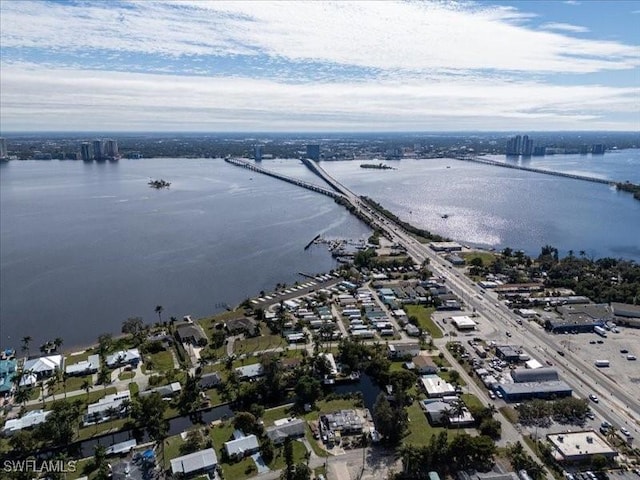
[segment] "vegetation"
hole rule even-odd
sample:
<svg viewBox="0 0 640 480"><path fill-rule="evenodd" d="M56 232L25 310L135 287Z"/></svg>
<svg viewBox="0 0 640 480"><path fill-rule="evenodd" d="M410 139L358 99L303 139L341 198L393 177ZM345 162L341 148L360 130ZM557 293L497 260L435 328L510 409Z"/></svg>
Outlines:
<svg viewBox="0 0 640 480"><path fill-rule="evenodd" d="M411 323L415 322L416 326L429 333L432 338L442 338L443 336L441 329L435 324L431 318L431 316L436 309L432 307L427 307L420 305L405 305L405 309Z"/></svg>
<svg viewBox="0 0 640 480"><path fill-rule="evenodd" d="M616 188L623 191L634 194L633 195L633 196L636 200L640 200L640 185L635 184L628 182L618 182L620 183L616 183Z"/></svg>

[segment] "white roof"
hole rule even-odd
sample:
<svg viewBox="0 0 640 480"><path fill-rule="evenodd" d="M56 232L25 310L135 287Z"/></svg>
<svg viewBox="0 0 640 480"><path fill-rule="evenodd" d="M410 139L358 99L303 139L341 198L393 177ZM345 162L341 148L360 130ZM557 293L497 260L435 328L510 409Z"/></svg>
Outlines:
<svg viewBox="0 0 640 480"><path fill-rule="evenodd" d="M254 378L260 376L263 372L262 366L259 362L255 364L252 364L236 368L236 372L241 376L239 377Z"/></svg>
<svg viewBox="0 0 640 480"><path fill-rule="evenodd" d="M63 359L62 355L53 355L49 356L41 357L25 361L23 368L23 371L31 371L36 374L43 372L53 371L57 368L62 370Z"/></svg>
<svg viewBox="0 0 640 480"><path fill-rule="evenodd" d="M539 361L535 359L528 360L530 361L525 362L525 367L528 369L535 369L542 368L543 366Z"/></svg>
<svg viewBox="0 0 640 480"><path fill-rule="evenodd" d="M210 448L203 450L179 457L175 458L170 461L173 474L180 473L186 474L197 471L209 469L213 467L217 464L217 458L213 448Z"/></svg>
<svg viewBox="0 0 640 480"><path fill-rule="evenodd" d="M137 359L140 359L141 357L138 349L131 349L115 352L107 357L106 360L107 365L115 365L121 363L128 363Z"/></svg>
<svg viewBox="0 0 640 480"><path fill-rule="evenodd" d="M255 450L259 448L258 438L254 435L249 435L224 443L224 447L226 450L229 456L239 455L243 455L247 451Z"/></svg>
<svg viewBox="0 0 640 480"><path fill-rule="evenodd" d="M569 457L579 455L612 454L616 452L594 431L590 430L588 431L570 432L548 435L547 438L564 457Z"/></svg>
<svg viewBox="0 0 640 480"><path fill-rule="evenodd" d="M65 369L66 373L70 374L77 373L81 373L86 371L95 370L99 369L100 365L99 355L90 355L87 360L79 362L75 364L67 365Z"/></svg>
<svg viewBox="0 0 640 480"><path fill-rule="evenodd" d="M477 323L468 316L452 316L451 319L455 326L459 328L470 327L475 327Z"/></svg>
<svg viewBox="0 0 640 480"><path fill-rule="evenodd" d="M329 363L330 369L330 373L335 376L338 372L337 366L335 360L335 359L332 353L320 353L319 356L323 356L327 361Z"/></svg>
<svg viewBox="0 0 640 480"><path fill-rule="evenodd" d="M87 411L88 415L104 412L110 408L119 408L124 400L130 400L130 394L129 390L125 390L108 395L101 399L97 402L87 406Z"/></svg>
<svg viewBox="0 0 640 480"><path fill-rule="evenodd" d="M429 397L436 396L441 396L451 394L455 394L455 388L437 375L423 375L420 380L427 393Z"/></svg>
<svg viewBox="0 0 640 480"><path fill-rule="evenodd" d="M29 412L20 418L7 420L3 429L3 433L10 433L34 426L41 423L45 421L47 416L52 412L48 411L38 410L34 410Z"/></svg>

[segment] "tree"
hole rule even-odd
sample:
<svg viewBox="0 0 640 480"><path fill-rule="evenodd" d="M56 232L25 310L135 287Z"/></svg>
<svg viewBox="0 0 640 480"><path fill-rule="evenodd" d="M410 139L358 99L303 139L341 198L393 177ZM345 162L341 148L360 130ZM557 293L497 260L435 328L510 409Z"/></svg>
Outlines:
<svg viewBox="0 0 640 480"><path fill-rule="evenodd" d="M38 442L33 433L27 430L19 430L10 436L9 443L13 451L22 455L29 453L36 450L38 446Z"/></svg>
<svg viewBox="0 0 640 480"><path fill-rule="evenodd" d="M453 369L449 371L449 377L450 379L452 384L457 385L459 385L458 384L460 380L460 373L456 370Z"/></svg>
<svg viewBox="0 0 640 480"><path fill-rule="evenodd" d="M286 437L284 442L284 446L285 470L283 473L286 480L293 480L293 476L295 472L293 470L294 465L293 450L292 441L290 437Z"/></svg>
<svg viewBox="0 0 640 480"><path fill-rule="evenodd" d="M308 403L312 404L322 395L322 387L319 381L315 378L309 375L304 375L299 378L294 388L299 405L303 405Z"/></svg>
<svg viewBox="0 0 640 480"><path fill-rule="evenodd" d="M54 347L56 351L58 351L62 345L64 343L62 338L60 337L56 337L53 342Z"/></svg>
<svg viewBox="0 0 640 480"><path fill-rule="evenodd" d="M392 433L395 427L394 422L394 415L391 406L384 393L381 392L378 396L374 405L372 415L377 430L385 437L389 437Z"/></svg>
<svg viewBox="0 0 640 480"><path fill-rule="evenodd" d="M142 317L131 317L124 321L123 320L122 329L122 333L129 334L131 335L137 345L143 344L144 338L145 328Z"/></svg>
<svg viewBox="0 0 640 480"><path fill-rule="evenodd" d="M88 394L90 390L92 387L91 382L87 379L85 379L82 383L80 388L84 390Z"/></svg>
<svg viewBox="0 0 640 480"><path fill-rule="evenodd" d="M108 353L111 348L113 344L113 340L112 335L108 333L103 333L98 338L98 352L101 357L104 357Z"/></svg>
<svg viewBox="0 0 640 480"><path fill-rule="evenodd" d="M234 418L234 428L240 430L246 434L256 434L258 435L262 433L262 428L257 419L252 413L246 412L237 412Z"/></svg>
<svg viewBox="0 0 640 480"><path fill-rule="evenodd" d="M61 446L69 444L73 440L80 415L80 408L83 402L77 401L73 402L55 401L52 406L51 412L47 417L45 422L37 429L38 437L57 446Z"/></svg>
<svg viewBox="0 0 640 480"><path fill-rule="evenodd" d="M260 450L262 458L267 465L274 459L275 453L275 449L273 443L270 438L265 436L265 437L261 439L260 444Z"/></svg>
<svg viewBox="0 0 640 480"><path fill-rule="evenodd" d="M203 449L205 444L205 437L201 429L197 428L189 431L186 436L185 443L180 446L180 452L183 456Z"/></svg>
<svg viewBox="0 0 640 480"><path fill-rule="evenodd" d="M161 315L164 310L163 306L161 305L156 305L155 310L155 312L158 316L160 323L162 322L162 318Z"/></svg>
<svg viewBox="0 0 640 480"><path fill-rule="evenodd" d="M26 356L29 357L29 348L30 344L32 341L32 337L30 336L26 336L22 338L22 346L21 348L23 353L26 353Z"/></svg>
<svg viewBox="0 0 640 480"><path fill-rule="evenodd" d="M199 380L197 376L193 376L187 373L185 384L181 391L178 403L179 410L183 415L195 412L200 406L200 393Z"/></svg>

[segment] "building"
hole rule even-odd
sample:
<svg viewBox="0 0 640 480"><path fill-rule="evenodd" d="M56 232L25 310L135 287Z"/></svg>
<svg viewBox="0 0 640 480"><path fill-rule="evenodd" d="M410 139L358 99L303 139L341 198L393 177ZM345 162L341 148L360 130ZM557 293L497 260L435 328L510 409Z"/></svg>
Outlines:
<svg viewBox="0 0 640 480"><path fill-rule="evenodd" d="M320 145L316 144L308 144L310 145L306 145L306 156L307 158L312 160L319 161L320 159Z"/></svg>
<svg viewBox="0 0 640 480"><path fill-rule="evenodd" d="M247 436L241 436L233 440L224 443L224 448L229 458L243 458L248 455L250 455L259 451L259 443L257 438L254 434Z"/></svg>
<svg viewBox="0 0 640 480"><path fill-rule="evenodd" d="M0 359L0 395L5 395L9 393L13 389L13 384L12 380L16 373L17 369L17 362L12 359Z"/></svg>
<svg viewBox="0 0 640 480"><path fill-rule="evenodd" d="M412 362L414 365L415 370L419 375L433 374L437 373L438 369L431 356L427 355L418 355L413 358Z"/></svg>
<svg viewBox="0 0 640 480"><path fill-rule="evenodd" d="M91 149L89 142L83 142L81 145L81 159L84 161L90 161L92 160Z"/></svg>
<svg viewBox="0 0 640 480"><path fill-rule="evenodd" d="M448 425L462 427L471 425L475 422L474 418L466 408L458 415L453 415L452 413L453 403L439 400L434 401L422 400L420 404L426 415L431 425Z"/></svg>
<svg viewBox="0 0 640 480"><path fill-rule="evenodd" d="M330 432L334 434L337 432L343 435L350 435L362 433L364 425L364 421L355 410L341 410L341 411L325 414L320 416L319 423L321 430L325 432Z"/></svg>
<svg viewBox="0 0 640 480"><path fill-rule="evenodd" d="M50 355L25 361L22 370L25 372L31 372L38 379L47 378L53 375L57 370L63 372L64 360L62 355ZM22 379L19 386L26 386L25 380L28 379L28 376Z"/></svg>
<svg viewBox="0 0 640 480"><path fill-rule="evenodd" d="M109 368L116 368L128 365L132 366L135 369L142 360L139 350L136 348L116 352L106 357L106 363Z"/></svg>
<svg viewBox="0 0 640 480"><path fill-rule="evenodd" d="M262 145L255 145L253 149L254 156L254 160L257 162L262 161L263 155L263 151L262 153L263 147Z"/></svg>
<svg viewBox="0 0 640 480"><path fill-rule="evenodd" d="M600 455L608 459L613 459L618 453L592 429L587 431L569 432L547 435L547 439L553 447L553 452L554 458L560 462L588 462L592 460L595 455Z"/></svg>
<svg viewBox="0 0 640 480"><path fill-rule="evenodd" d="M104 397L97 402L87 406L87 414L85 415L84 424L89 425L103 422L115 417L121 417L126 411L127 407L131 400L129 391L125 390L108 395Z"/></svg>
<svg viewBox="0 0 640 480"><path fill-rule="evenodd" d="M619 303L611 303L611 308L612 308L616 323L634 327L640 327L640 305L636 305Z"/></svg>
<svg viewBox="0 0 640 480"><path fill-rule="evenodd" d="M452 316L451 319L452 324L456 327L456 329L460 331L467 330L471 330L475 329L477 323L468 316Z"/></svg>
<svg viewBox="0 0 640 480"><path fill-rule="evenodd" d="M257 322L249 318L241 317L227 320L225 324L227 331L231 334L238 334L243 333L247 335L253 335Z"/></svg>
<svg viewBox="0 0 640 480"><path fill-rule="evenodd" d="M97 373L100 367L100 358L98 354L89 356L86 360L71 365L67 365L65 369L65 373L70 376L79 376L92 374Z"/></svg>
<svg viewBox="0 0 640 480"><path fill-rule="evenodd" d="M251 380L259 377L263 375L263 366L259 363L255 363L257 364L252 364L236 368L235 370L241 380Z"/></svg>
<svg viewBox="0 0 640 480"><path fill-rule="evenodd" d="M94 159L99 161L104 159L104 145L102 141L97 139L92 142L93 152L93 157Z"/></svg>
<svg viewBox="0 0 640 480"><path fill-rule="evenodd" d="M591 153L596 155L600 155L604 154L606 150L606 146L603 144L593 144L591 148Z"/></svg>
<svg viewBox="0 0 640 480"><path fill-rule="evenodd" d="M420 344L417 342L408 342L406 343L389 344L387 349L389 358L401 358L409 356L413 357L417 356L420 352Z"/></svg>
<svg viewBox="0 0 640 480"><path fill-rule="evenodd" d="M18 431L36 426L37 425L44 422L51 411L33 410L19 418L7 420L2 431L3 435L10 435Z"/></svg>
<svg viewBox="0 0 640 480"><path fill-rule="evenodd" d="M184 323L176 327L176 334L179 339L181 343L189 343L195 346L205 346L208 340L205 334L199 326L192 323Z"/></svg>
<svg viewBox="0 0 640 480"><path fill-rule="evenodd" d="M516 362L520 360L520 356L521 352L519 348L511 345L500 345L496 346L495 355L502 360L509 362Z"/></svg>
<svg viewBox="0 0 640 480"><path fill-rule="evenodd" d="M162 398L169 398L173 397L177 395L181 392L181 383L177 382L170 383L172 384L157 387L140 392L139 396L145 397L154 393L158 393Z"/></svg>
<svg viewBox="0 0 640 480"><path fill-rule="evenodd" d="M544 367L535 369L523 368L519 368L515 369L510 372L512 378L515 383L542 382L559 380L557 369Z"/></svg>
<svg viewBox="0 0 640 480"><path fill-rule="evenodd" d="M528 137L528 135L524 135L522 141L521 151L520 152L522 156L531 156L533 151L533 140Z"/></svg>
<svg viewBox="0 0 640 480"><path fill-rule="evenodd" d="M206 449L175 458L170 461L172 473L174 475L180 474L187 477L214 472L218 463L216 454L213 448Z"/></svg>
<svg viewBox="0 0 640 480"><path fill-rule="evenodd" d="M198 382L198 386L203 390L205 390L219 386L222 383L221 378L218 372L214 372L207 374L203 374L200 378Z"/></svg>
<svg viewBox="0 0 640 480"><path fill-rule="evenodd" d="M117 140L112 139L108 139L105 143L105 154L107 158L111 159L115 159L119 158L119 156L118 145Z"/></svg>
<svg viewBox="0 0 640 480"><path fill-rule="evenodd" d="M461 251L463 246L456 242L430 242L429 247L433 250L437 252L448 252Z"/></svg>
<svg viewBox="0 0 640 480"><path fill-rule="evenodd" d="M455 266L464 266L466 262L464 258L458 255L454 254L450 254L445 256L445 259Z"/></svg>
<svg viewBox="0 0 640 480"><path fill-rule="evenodd" d="M306 421L296 418L287 418L274 421L274 426L267 427L265 430L266 434L276 446L284 442L286 438L297 438L305 436Z"/></svg>
<svg viewBox="0 0 640 480"><path fill-rule="evenodd" d="M456 391L452 385L437 375L424 375L420 377L420 382L428 397L431 398L437 398L455 395Z"/></svg>
<svg viewBox="0 0 640 480"><path fill-rule="evenodd" d="M338 370L336 362L334 357L332 353L322 353L322 352L318 354L319 357L324 358L329 368L328 367L329 372L328 375L332 377L334 377L338 374Z"/></svg>
<svg viewBox="0 0 640 480"><path fill-rule="evenodd" d="M522 138L519 134L517 136L509 138L507 142L506 149L506 155L511 156L516 156L520 155L522 147Z"/></svg>
<svg viewBox="0 0 640 480"><path fill-rule="evenodd" d="M4 159L8 158L8 151L6 138L2 137L0 137L0 159Z"/></svg>
<svg viewBox="0 0 640 480"><path fill-rule="evenodd" d="M510 383L500 384L496 388L503 394L505 401L519 401L537 398L545 399L572 396L572 389L563 381L558 381L536 382Z"/></svg>
<svg viewBox="0 0 640 480"><path fill-rule="evenodd" d="M545 321L545 328L549 331L555 333L574 332L583 333L593 332L596 326L602 327L607 322L613 320L613 313L611 308L605 304L577 304L575 305L562 305L557 307L557 311L561 314L562 318L550 318Z"/></svg>

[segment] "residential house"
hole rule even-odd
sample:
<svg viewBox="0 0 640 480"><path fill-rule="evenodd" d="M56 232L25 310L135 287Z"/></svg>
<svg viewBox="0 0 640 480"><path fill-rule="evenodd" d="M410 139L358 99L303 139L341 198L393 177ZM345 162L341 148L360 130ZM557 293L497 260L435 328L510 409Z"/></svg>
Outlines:
<svg viewBox="0 0 640 480"><path fill-rule="evenodd" d="M106 363L109 368L116 368L128 365L132 366L135 369L142 360L141 354L137 348L133 349L118 351L106 357Z"/></svg>
<svg viewBox="0 0 640 480"><path fill-rule="evenodd" d="M187 478L198 475L214 472L218 463L216 454L213 448L206 449L175 458L170 461L172 473L174 476L180 474Z"/></svg>
<svg viewBox="0 0 640 480"><path fill-rule="evenodd" d="M305 434L306 421L296 418L288 418L284 419L276 420L273 426L267 427L265 430L267 435L276 446L284 442L286 438L296 438L303 437Z"/></svg>

